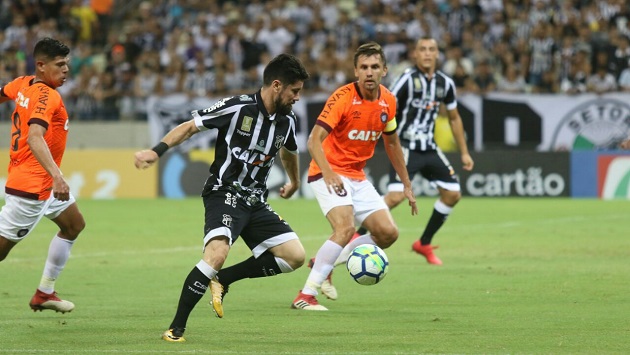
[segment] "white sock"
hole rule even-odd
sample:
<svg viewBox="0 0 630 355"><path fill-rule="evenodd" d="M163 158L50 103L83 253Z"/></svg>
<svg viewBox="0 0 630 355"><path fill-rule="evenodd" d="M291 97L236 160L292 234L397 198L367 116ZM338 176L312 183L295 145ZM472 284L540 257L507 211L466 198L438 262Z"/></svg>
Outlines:
<svg viewBox="0 0 630 355"><path fill-rule="evenodd" d="M196 265L197 268L206 276L210 279L212 279L219 272L213 268L202 259Z"/></svg>
<svg viewBox="0 0 630 355"><path fill-rule="evenodd" d="M64 268L69 258L71 249L74 243L74 241L63 239L55 235L51 241L45 266L38 290L48 294L54 292L55 282L61 272Z"/></svg>
<svg viewBox="0 0 630 355"><path fill-rule="evenodd" d="M283 259L278 257L275 257L275 260L278 265L278 266L282 273L289 273L295 270Z"/></svg>
<svg viewBox="0 0 630 355"><path fill-rule="evenodd" d="M312 269L302 290L302 293L314 296L318 294L318 290L323 282L332 270L334 266L334 262L342 251L342 247L328 239L318 251L315 257L315 262Z"/></svg>
<svg viewBox="0 0 630 355"><path fill-rule="evenodd" d="M362 244L367 244L376 245L376 244L369 233L362 235L353 240L344 247L339 256L335 261L334 266L340 265L341 264L345 264L353 249Z"/></svg>

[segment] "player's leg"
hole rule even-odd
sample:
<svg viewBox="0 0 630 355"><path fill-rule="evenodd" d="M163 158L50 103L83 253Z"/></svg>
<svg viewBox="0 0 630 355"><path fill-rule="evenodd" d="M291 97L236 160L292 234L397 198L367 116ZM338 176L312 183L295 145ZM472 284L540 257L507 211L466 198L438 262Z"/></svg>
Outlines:
<svg viewBox="0 0 630 355"><path fill-rule="evenodd" d="M60 312L68 312L74 310L74 304L69 301L60 299L55 290L55 285L56 281L68 262L73 245L81 232L85 227L85 222L81 213L73 196L71 195L69 201L62 201L52 198L46 202L46 207L45 216L50 219L59 227L59 231L54 235L50 243L46 261L39 285L35 293L30 302L30 306L34 311L48 309L54 310Z"/></svg>
<svg viewBox="0 0 630 355"><path fill-rule="evenodd" d="M427 165L421 172L422 175L437 186L440 196L438 200L434 203L434 208L431 215L419 240L415 241L412 246L413 250L426 257L428 263L441 266L442 262L433 252L436 247L432 246L432 241L435 235L442 226L451 212L453 208L461 198L460 187L459 183L455 177L454 172L448 161L441 151L427 153Z"/></svg>
<svg viewBox="0 0 630 355"><path fill-rule="evenodd" d="M0 211L0 261L4 260L15 245L24 239L35 227L45 213L46 201L40 201L23 198L8 194L5 194L5 203Z"/></svg>
<svg viewBox="0 0 630 355"><path fill-rule="evenodd" d="M241 279L267 277L291 272L304 265L305 251L297 235L283 219L272 210L270 206L262 202L253 208L249 223L243 230L241 234L243 240L252 251L253 256L241 262L220 270L216 277L211 280L210 287L212 295L211 304L217 316L223 317L223 299L231 284Z"/></svg>
<svg viewBox="0 0 630 355"><path fill-rule="evenodd" d="M388 191L383 197L384 202L390 210L396 207L405 200L404 187L391 163L389 166L389 176ZM416 173L418 172L422 162L421 160L417 158L417 153L403 147L403 153L405 158L407 170L410 179L413 179ZM356 231L360 235L366 234L368 230L364 224Z"/></svg>
<svg viewBox="0 0 630 355"><path fill-rule="evenodd" d="M308 310L326 310L326 308L320 305L315 298L324 281L332 271L334 264L342 250L348 243L355 232L355 224L353 204L353 183L348 179L343 178L345 191L339 194L329 192L322 178L309 184L314 192L322 211L328 220L333 230L332 235L325 241L316 254L314 262L305 284L292 304L292 308Z"/></svg>
<svg viewBox="0 0 630 355"><path fill-rule="evenodd" d="M4 260L8 255L11 250L17 243L10 240L0 235L0 262Z"/></svg>
<svg viewBox="0 0 630 355"><path fill-rule="evenodd" d="M245 205L244 201L237 199L227 191L219 190L203 196L205 211L205 219L203 245L203 256L192 269L187 276L183 284L175 315L167 331L163 334L162 338L167 341L178 342L184 341L183 335L190 314L207 290L211 279L215 277L227 257L231 245L240 234L245 222L249 217L249 207Z"/></svg>

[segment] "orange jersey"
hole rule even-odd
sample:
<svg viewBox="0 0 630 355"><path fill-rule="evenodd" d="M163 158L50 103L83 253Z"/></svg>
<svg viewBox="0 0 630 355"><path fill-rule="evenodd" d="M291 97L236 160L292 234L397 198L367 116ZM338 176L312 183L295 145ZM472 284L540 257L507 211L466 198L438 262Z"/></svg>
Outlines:
<svg viewBox="0 0 630 355"><path fill-rule="evenodd" d="M366 179L363 169L367 161L373 156L375 147L383 132L388 133L395 133L396 97L385 87L380 84L379 97L376 101L368 101L363 99L359 91L358 84L354 82L338 88L328 99L316 123L327 130L329 134L322 143L326 157L333 171L349 178L360 180ZM321 170L313 159L309 165L308 177L313 178L321 174Z"/></svg>
<svg viewBox="0 0 630 355"><path fill-rule="evenodd" d="M68 115L59 93L51 87L41 82L33 83L35 76L23 76L12 81L0 89L3 95L14 100L17 106L11 117L12 124L10 146L10 161L8 171L8 177L5 189L6 193L22 197L41 200L47 199L52 191L53 180L35 158L27 142L30 125L37 124L47 128L44 137L54 161L59 167L65 150L68 130Z"/></svg>

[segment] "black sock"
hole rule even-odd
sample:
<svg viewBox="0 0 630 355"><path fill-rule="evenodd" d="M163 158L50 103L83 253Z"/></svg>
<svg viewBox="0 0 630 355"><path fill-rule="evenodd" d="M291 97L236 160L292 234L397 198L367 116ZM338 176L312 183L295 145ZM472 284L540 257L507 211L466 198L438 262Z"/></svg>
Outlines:
<svg viewBox="0 0 630 355"><path fill-rule="evenodd" d="M184 283L180 297L176 313L170 328L175 328L175 327L183 329L186 327L187 321L190 314L195 306L203 296L208 288L210 279L205 275L195 266L188 275Z"/></svg>
<svg viewBox="0 0 630 355"><path fill-rule="evenodd" d="M359 235L363 235L367 233L368 232L366 228L362 227L360 227L357 231L357 232Z"/></svg>
<svg viewBox="0 0 630 355"><path fill-rule="evenodd" d="M275 259L274 255L267 251L257 258L251 257L242 262L221 270L217 275L218 280L223 286L227 286L236 281L246 278L255 278L273 276L282 273Z"/></svg>
<svg viewBox="0 0 630 355"><path fill-rule="evenodd" d="M435 234L441 227L445 221L448 215L443 214L434 209L432 214L430 218L420 239L421 245L426 245L431 244L432 239Z"/></svg>

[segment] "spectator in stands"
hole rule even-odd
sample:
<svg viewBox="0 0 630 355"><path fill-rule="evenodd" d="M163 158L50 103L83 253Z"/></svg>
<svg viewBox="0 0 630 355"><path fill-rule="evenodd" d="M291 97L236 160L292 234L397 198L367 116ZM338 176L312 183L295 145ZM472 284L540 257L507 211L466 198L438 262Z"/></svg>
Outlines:
<svg viewBox="0 0 630 355"><path fill-rule="evenodd" d="M133 84L134 106L136 120L145 121L148 119L147 114L147 103L149 96L156 92L159 78L158 68L147 59L140 64L138 73L135 75Z"/></svg>
<svg viewBox="0 0 630 355"><path fill-rule="evenodd" d="M496 82L494 78L494 73L488 60L484 60L479 63L476 69L475 74L473 77L474 88L475 92L481 95L485 95L496 90Z"/></svg>
<svg viewBox="0 0 630 355"><path fill-rule="evenodd" d="M460 46L454 46L447 49L446 60L443 65L442 69L446 75L451 76L455 75L455 70L457 66L461 66L463 69L466 75L470 76L473 74L474 66L473 61L469 58L464 56L462 50Z"/></svg>
<svg viewBox="0 0 630 355"><path fill-rule="evenodd" d="M107 121L119 121L119 108L118 110L120 94L117 89L114 74L109 72L101 73L99 82L94 93L94 97L96 100L96 107L97 109L96 116L100 119Z"/></svg>
<svg viewBox="0 0 630 355"><path fill-rule="evenodd" d="M158 76L158 81L156 85L156 94L161 95L169 95L183 92L183 89L185 74L183 62L179 56L175 56L170 59L167 65L161 69L161 73Z"/></svg>
<svg viewBox="0 0 630 355"><path fill-rule="evenodd" d="M612 57L616 65L617 72L615 73L617 78L619 78L624 69L630 67L629 63L630 61L630 37L622 34L618 36L615 48L614 46Z"/></svg>
<svg viewBox="0 0 630 355"><path fill-rule="evenodd" d="M617 86L616 81L614 77L608 70L606 66L600 66L596 68L595 73L590 76L587 81L587 91L596 93L600 94L617 90Z"/></svg>
<svg viewBox="0 0 630 355"><path fill-rule="evenodd" d="M629 59L628 64L628 65L621 73L618 81L619 87L620 90L626 92L630 92L630 61Z"/></svg>
<svg viewBox="0 0 630 355"><path fill-rule="evenodd" d="M509 64L504 70L497 83L497 92L516 93L524 93L527 89L527 85L517 66L513 64Z"/></svg>

